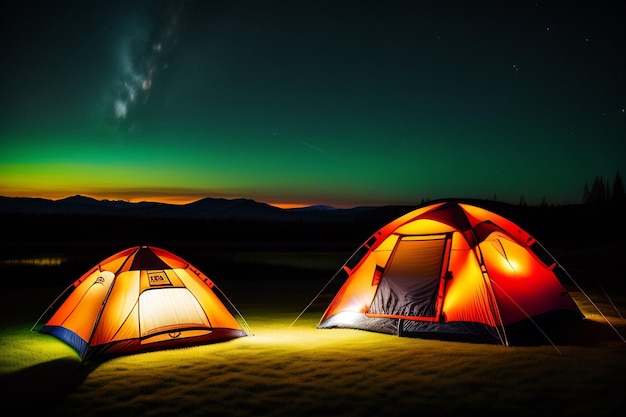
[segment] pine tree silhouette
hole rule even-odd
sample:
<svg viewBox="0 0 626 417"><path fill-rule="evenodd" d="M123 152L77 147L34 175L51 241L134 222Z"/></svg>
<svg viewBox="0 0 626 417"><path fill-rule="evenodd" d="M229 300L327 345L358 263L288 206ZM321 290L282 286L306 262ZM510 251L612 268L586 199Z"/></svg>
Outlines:
<svg viewBox="0 0 626 417"><path fill-rule="evenodd" d="M611 202L615 204L620 204L626 201L625 194L624 186L619 170L618 170L614 178L611 197Z"/></svg>
<svg viewBox="0 0 626 417"><path fill-rule="evenodd" d="M590 190L587 183L585 183L583 191L583 204L613 204L618 205L626 202L626 198L623 180L618 169L611 185L610 182L604 180L601 176L594 179L591 189Z"/></svg>

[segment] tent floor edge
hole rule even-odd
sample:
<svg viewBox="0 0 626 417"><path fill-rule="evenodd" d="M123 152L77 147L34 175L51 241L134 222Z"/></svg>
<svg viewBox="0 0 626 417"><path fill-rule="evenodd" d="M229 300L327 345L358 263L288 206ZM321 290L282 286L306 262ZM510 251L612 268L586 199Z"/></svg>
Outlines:
<svg viewBox="0 0 626 417"><path fill-rule="evenodd" d="M249 336L245 331L236 329L214 329L208 334L203 336L193 337L177 340L168 340L146 344L142 344L140 339L134 339L115 342L98 346L89 347L83 359L83 362L94 361L104 361L115 357L175 349L189 348L206 345L230 341L239 338Z"/></svg>

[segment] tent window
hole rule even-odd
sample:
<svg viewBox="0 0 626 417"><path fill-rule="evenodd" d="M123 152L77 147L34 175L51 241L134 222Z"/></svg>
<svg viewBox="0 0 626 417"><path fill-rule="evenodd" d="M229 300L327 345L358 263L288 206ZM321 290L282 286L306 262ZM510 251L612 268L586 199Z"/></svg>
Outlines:
<svg viewBox="0 0 626 417"><path fill-rule="evenodd" d="M419 238L405 237L401 239L395 249L390 262L381 278L373 301L368 312L369 314L390 317L396 317L421 319L428 318L435 319L438 314L437 303L440 287L445 282L442 278L442 267L446 256L447 238L441 235L431 238Z"/></svg>
<svg viewBox="0 0 626 417"><path fill-rule="evenodd" d="M361 246L353 256L347 261L345 265L350 269L352 270L363 258L369 251L369 249L365 246Z"/></svg>
<svg viewBox="0 0 626 417"><path fill-rule="evenodd" d="M556 263L554 259L539 243L535 242L529 246L530 250L548 267Z"/></svg>

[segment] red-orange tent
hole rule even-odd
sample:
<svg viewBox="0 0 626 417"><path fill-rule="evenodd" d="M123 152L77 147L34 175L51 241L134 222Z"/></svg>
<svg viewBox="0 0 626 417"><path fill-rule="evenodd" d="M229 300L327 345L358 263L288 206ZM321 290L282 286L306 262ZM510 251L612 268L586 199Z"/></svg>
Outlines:
<svg viewBox="0 0 626 417"><path fill-rule="evenodd" d="M163 249L150 246L138 246L124 250L109 257L85 273L62 294L63 301L39 331L59 338L77 351L83 361L98 358L123 355L147 351L225 341L247 335L240 323L223 302L230 303L210 279L197 269L179 257Z"/></svg>
<svg viewBox="0 0 626 417"><path fill-rule="evenodd" d="M559 279L568 276L558 262L531 236L517 225L503 217L480 207L456 202L438 202L409 212L383 227L358 249L337 274L345 280L321 318L318 328L353 328L403 336L509 344L511 330L518 324L546 323L550 320L581 319L583 315Z"/></svg>

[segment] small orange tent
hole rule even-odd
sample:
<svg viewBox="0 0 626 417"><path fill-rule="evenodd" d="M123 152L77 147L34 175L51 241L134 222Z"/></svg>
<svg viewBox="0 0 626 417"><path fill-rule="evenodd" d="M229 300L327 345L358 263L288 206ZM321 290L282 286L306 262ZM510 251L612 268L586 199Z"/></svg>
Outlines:
<svg viewBox="0 0 626 417"><path fill-rule="evenodd" d="M83 361L91 359L178 347L224 341L248 335L218 295L228 301L210 279L180 257L160 248L148 246L137 246L116 253L89 270L70 286L57 300L66 297L39 331L59 338L77 351Z"/></svg>
<svg viewBox="0 0 626 417"><path fill-rule="evenodd" d="M518 324L547 323L569 318L580 319L584 316L560 281L567 274L551 255L531 236L519 226L499 215L474 205L452 202L438 202L412 211L396 219L379 230L355 252L335 276L344 278L343 284L321 318L318 328L353 328L403 336L509 344L511 330Z"/></svg>

